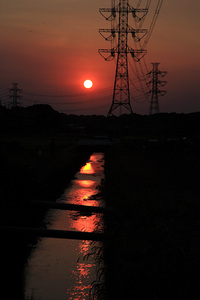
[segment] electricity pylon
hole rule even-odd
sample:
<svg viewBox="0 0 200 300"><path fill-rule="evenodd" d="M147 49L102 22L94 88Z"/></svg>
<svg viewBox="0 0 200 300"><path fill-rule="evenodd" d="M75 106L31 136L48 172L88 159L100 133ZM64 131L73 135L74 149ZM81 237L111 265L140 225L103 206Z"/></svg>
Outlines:
<svg viewBox="0 0 200 300"><path fill-rule="evenodd" d="M140 29L140 24L136 30L128 24L128 17L130 13L136 22L140 23L148 12L147 8L143 9L135 8L130 5L128 0L119 0L117 5L115 5L115 1L112 0L112 8L101 8L100 12L106 20L111 21L111 29L99 29L99 33L108 41L112 41L111 49L99 49L99 54L107 61L112 60L115 56L117 54L116 70L115 75L114 87L111 107L108 113L108 116L113 115L113 111L120 107L120 116L123 107L131 113L133 113L130 101L129 81L128 64L127 55L130 54L135 61L139 61L145 55L147 51L143 49L135 49L131 48L128 44L128 34L131 34L135 42L139 42L147 33L147 29ZM118 36L118 41L116 46L114 46L114 40L117 34ZM117 16L118 14L118 24L114 26L114 22Z"/></svg>
<svg viewBox="0 0 200 300"><path fill-rule="evenodd" d="M149 115L150 115L161 112L160 111L158 97L159 99L159 93L162 97L163 96L165 95L167 91L165 90L161 90L159 89L160 85L162 88L168 82L166 81L162 81L158 78L163 77L168 73L166 71L162 71L158 70L158 67L159 63L152 63L153 67L151 71L147 73L147 76L152 76L152 80L150 80L147 84L147 85L151 85L151 90L146 94L151 94L150 107L149 111Z"/></svg>
<svg viewBox="0 0 200 300"><path fill-rule="evenodd" d="M10 101L10 106L13 107L15 107L19 105L18 99L21 99L22 97L22 96L18 94L21 93L22 93L22 89L19 89L18 87L18 83L13 83L13 87L10 89L9 90L10 94L8 95L9 99L12 99L11 103Z"/></svg>

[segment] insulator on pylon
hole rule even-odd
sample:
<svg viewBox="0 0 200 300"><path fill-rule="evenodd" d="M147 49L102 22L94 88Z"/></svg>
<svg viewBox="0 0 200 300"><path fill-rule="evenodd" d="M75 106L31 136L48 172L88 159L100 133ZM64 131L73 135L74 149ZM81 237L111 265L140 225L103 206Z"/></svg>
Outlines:
<svg viewBox="0 0 200 300"><path fill-rule="evenodd" d="M135 32L132 32L132 37L135 38Z"/></svg>
<svg viewBox="0 0 200 300"><path fill-rule="evenodd" d="M134 59L135 55L135 52L133 51L132 50L131 55Z"/></svg>
<svg viewBox="0 0 200 300"><path fill-rule="evenodd" d="M112 8L112 15L115 19L116 17L116 15L115 8Z"/></svg>

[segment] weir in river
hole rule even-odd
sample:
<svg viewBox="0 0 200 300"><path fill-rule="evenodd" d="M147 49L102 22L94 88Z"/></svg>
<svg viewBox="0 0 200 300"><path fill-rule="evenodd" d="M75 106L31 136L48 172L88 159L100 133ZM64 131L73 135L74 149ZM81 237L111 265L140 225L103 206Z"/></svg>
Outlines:
<svg viewBox="0 0 200 300"><path fill-rule="evenodd" d="M24 300L79 300L88 299L92 283L96 278L97 265L94 257L90 254L94 245L91 241L85 240L42 238L33 250L28 260L25 270L25 279ZM75 178L71 182L57 202L81 205L96 206L104 206L104 201L101 196L100 190L100 186L104 176L104 155L101 153L93 153L87 163L76 173ZM103 232L103 216L99 213L66 211L64 210L50 209L47 213L45 219L47 229L69 230L89 232ZM100 242L95 242L96 245Z"/></svg>

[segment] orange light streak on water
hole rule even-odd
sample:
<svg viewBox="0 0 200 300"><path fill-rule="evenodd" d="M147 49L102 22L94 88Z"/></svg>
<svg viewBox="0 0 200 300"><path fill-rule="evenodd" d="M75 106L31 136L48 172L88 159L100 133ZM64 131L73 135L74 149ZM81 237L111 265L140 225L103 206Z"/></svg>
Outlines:
<svg viewBox="0 0 200 300"><path fill-rule="evenodd" d="M29 277L29 282L26 294L28 299L47 300L62 300L66 299L71 300L87 300L92 283L95 278L96 264L93 257L84 260L84 256L88 256L92 249L91 241L85 240L78 241L68 240L42 239L38 250L33 257L31 269L33 270L33 275ZM99 206L104 203L98 196L100 183L103 176L103 154L95 154L90 157L89 161L76 175L76 180L75 178L62 196L58 201L75 204L79 204L93 206ZM47 226L51 229L71 230L80 231L91 232L95 231L102 232L103 228L103 222L101 214L85 213L54 210L50 212L49 218L51 225Z"/></svg>
<svg viewBox="0 0 200 300"><path fill-rule="evenodd" d="M77 183L82 187L90 187L94 185L95 183L95 181L91 180L77 180Z"/></svg>
<svg viewBox="0 0 200 300"><path fill-rule="evenodd" d="M81 168L80 173L83 174L94 174L94 170L90 162L87 162L86 165Z"/></svg>

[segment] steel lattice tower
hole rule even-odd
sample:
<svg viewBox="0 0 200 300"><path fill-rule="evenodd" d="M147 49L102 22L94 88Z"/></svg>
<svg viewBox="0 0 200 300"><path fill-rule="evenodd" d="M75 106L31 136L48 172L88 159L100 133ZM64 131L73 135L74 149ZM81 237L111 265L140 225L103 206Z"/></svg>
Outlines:
<svg viewBox="0 0 200 300"><path fill-rule="evenodd" d="M9 88L10 95L8 97L13 100L12 101L11 103L10 101L10 105L13 107L15 107L19 105L18 99L21 99L22 97L22 96L18 94L21 93L22 93L22 89L19 89L18 87L18 83L13 83L13 86L10 90Z"/></svg>
<svg viewBox="0 0 200 300"><path fill-rule="evenodd" d="M150 115L161 112L160 111L158 97L159 99L159 93L162 97L163 96L165 95L167 91L165 90L161 90L160 91L159 86L163 87L167 82L168 81L162 81L158 78L163 77L168 73L165 71L160 71L158 68L159 63L152 63L153 67L152 69L148 74L147 72L147 76L152 76L152 80L147 83L149 85L151 85L151 90L147 93L151 93L151 99L150 104L149 115Z"/></svg>
<svg viewBox="0 0 200 300"><path fill-rule="evenodd" d="M99 32L105 39L112 42L118 33L118 44L114 47L111 46L111 49L99 49L100 54L106 61L112 60L115 56L117 54L116 70L115 75L114 87L111 107L108 113L108 116L113 115L113 111L120 107L120 116L122 108L123 107L131 113L133 113L130 102L129 79L128 66L128 62L127 58L129 52L135 61L138 61L146 54L147 50L140 50L131 48L128 44L128 34L131 33L133 38L136 42L140 41L147 33L147 29L135 29L128 25L128 19L129 13L131 13L136 22L140 22L147 13L149 11L146 9L137 9L130 6L128 0L119 0L119 2L115 7L115 1L112 1L112 8L104 8L100 9L100 13L104 16L106 20L111 20L111 29L100 29ZM118 13L118 24L114 27L114 21L117 15ZM107 18L105 15L106 13L111 13ZM105 36L106 33L111 35ZM138 17L137 13L140 15Z"/></svg>

